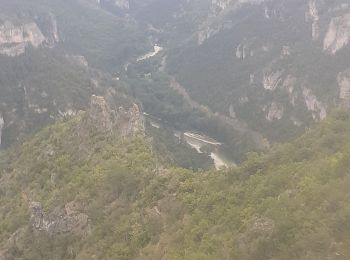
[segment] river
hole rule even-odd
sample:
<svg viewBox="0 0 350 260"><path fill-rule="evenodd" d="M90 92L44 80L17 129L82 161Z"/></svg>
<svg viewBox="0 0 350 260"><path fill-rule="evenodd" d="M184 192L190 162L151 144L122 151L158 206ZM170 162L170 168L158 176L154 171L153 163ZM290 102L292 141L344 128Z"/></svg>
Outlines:
<svg viewBox="0 0 350 260"><path fill-rule="evenodd" d="M163 47L157 46L159 45L154 45L153 47L153 51L150 52L145 54L146 55L140 56L141 57L137 58L137 62L139 62L150 58L156 56L159 52L163 50Z"/></svg>
<svg viewBox="0 0 350 260"><path fill-rule="evenodd" d="M201 133L188 131L186 132L182 132L177 130L173 130L175 136L179 138L183 138L186 142L189 145L196 150L199 154L206 153L213 161L216 169L226 168L235 164L233 161L229 160L221 150L220 147L222 144L214 139ZM152 127L158 128L158 129L162 127L161 119L153 116L143 112L144 117L145 117Z"/></svg>
<svg viewBox="0 0 350 260"><path fill-rule="evenodd" d="M234 163L226 158L226 157L220 150L220 146L223 144L211 138L202 134L191 132L184 132L183 135L185 141L199 153L202 153L207 152L209 155L213 160L216 169L220 169L229 167L230 165L234 165Z"/></svg>

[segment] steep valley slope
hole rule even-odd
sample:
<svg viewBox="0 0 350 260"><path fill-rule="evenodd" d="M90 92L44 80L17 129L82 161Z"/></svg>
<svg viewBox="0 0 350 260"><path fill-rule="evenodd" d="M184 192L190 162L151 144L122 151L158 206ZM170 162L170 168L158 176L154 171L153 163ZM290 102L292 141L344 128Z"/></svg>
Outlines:
<svg viewBox="0 0 350 260"><path fill-rule="evenodd" d="M76 1L47 1L35 0L31 2L18 0L13 1L1 0L0 20L0 144L2 148L7 147L16 142L24 136L37 131L48 123L52 123L58 118L75 114L80 110L87 110L91 94L103 95L112 100L116 91L125 87L125 83L119 82L112 76L106 68L115 68L123 65L130 55L136 55L144 51L143 36L136 31L135 27L129 22L111 15L84 2ZM140 50L133 46L136 41ZM129 48L134 49L131 54Z"/></svg>
<svg viewBox="0 0 350 260"><path fill-rule="evenodd" d="M271 141L283 141L296 136L312 123L323 119L338 103L348 107L349 73L349 21L350 7L348 1L299 0L295 1L255 0L240 1L236 0L196 0L184 1L156 0L143 2L135 0L121 1L111 1L105 0L100 2L101 8L114 6L115 13L131 16L147 31L152 41L164 47L160 60L164 71L179 82L185 89L190 97L198 103L207 106L213 111L247 123L251 130L256 130Z"/></svg>
<svg viewBox="0 0 350 260"><path fill-rule="evenodd" d="M325 118L328 112L340 105L347 108L349 101L349 4L345 1L281 1L269 0L259 1L213 0L156 0L142 1L136 0L108 1L81 0L57 1L34 0L30 2L19 0L12 1L2 0L0 35L0 66L4 67L5 74L1 78L0 86L4 94L0 109L0 129L3 147L9 146L25 134L34 132L48 122L53 122L60 114L85 109L101 72L110 86L125 86L141 104L144 111L163 120L182 131L195 130L213 137L224 144L223 148L232 160L243 161L247 151L266 149L270 143L287 141L299 135L312 124ZM33 75L40 74L40 70L46 70L41 79L33 80ZM152 48L158 48L155 55L143 56L152 52ZM68 85L74 85L75 93L70 89ZM30 125L29 121L34 121L37 128ZM101 91L95 94L106 95ZM70 98L76 95L83 98ZM79 80L84 82L78 87Z"/></svg>
<svg viewBox="0 0 350 260"><path fill-rule="evenodd" d="M350 76L349 61L350 4L345 0L112 0L0 0L0 260L141 259L199 259L262 259L350 259L350 198L348 190L350 183ZM182 136L174 135L174 128L182 133L188 131L209 136L221 144L220 150L238 164L226 169L214 170L208 146L200 153L188 146ZM153 127L143 114L160 121L164 127Z"/></svg>
<svg viewBox="0 0 350 260"><path fill-rule="evenodd" d="M110 109L103 97L92 96L90 109L68 120L61 121L44 129L26 142L0 154L0 259L234 259L348 259L350 255L349 248L350 227L349 223L350 205L349 195L350 117L348 111L337 111L292 143L274 147L268 154L250 154L249 159L239 166L223 171L203 171L195 172L178 168L166 168L158 161L158 156L152 149L151 140L144 134L143 125L136 106L131 104L118 112Z"/></svg>

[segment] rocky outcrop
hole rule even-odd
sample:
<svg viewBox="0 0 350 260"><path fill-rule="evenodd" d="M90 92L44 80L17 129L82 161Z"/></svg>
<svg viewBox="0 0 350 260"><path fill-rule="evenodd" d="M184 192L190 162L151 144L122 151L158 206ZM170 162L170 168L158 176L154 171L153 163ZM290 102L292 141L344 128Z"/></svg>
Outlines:
<svg viewBox="0 0 350 260"><path fill-rule="evenodd" d="M37 23L33 22L22 24L15 24L10 21L6 21L0 25L0 54L9 56L13 57L18 56L24 53L26 48L30 46L37 48L40 46L44 45L48 47L53 47L59 40L58 30L57 25L56 19L51 14L48 18L43 20L42 23L45 24L45 30L40 29Z"/></svg>
<svg viewBox="0 0 350 260"><path fill-rule="evenodd" d="M58 113L60 117L67 118L75 116L77 113L77 111L73 109L67 109L64 111L58 110Z"/></svg>
<svg viewBox="0 0 350 260"><path fill-rule="evenodd" d="M74 202L67 203L63 208L58 207L49 213L45 213L40 202L31 201L29 207L31 211L31 216L30 220L32 228L36 231L45 232L51 235L66 233L73 233L76 235L83 236L87 235L90 231L89 222L89 217L83 212L83 207L81 204Z"/></svg>
<svg viewBox="0 0 350 260"><path fill-rule="evenodd" d="M267 19L273 19L271 18L279 19L283 19L279 10L275 8L274 9L272 4L271 6L268 1L258 1L255 3L265 2L264 5L263 14L266 20Z"/></svg>
<svg viewBox="0 0 350 260"><path fill-rule="evenodd" d="M298 127L302 126L303 123L298 119L294 116L291 116L290 119L293 123L293 125Z"/></svg>
<svg viewBox="0 0 350 260"><path fill-rule="evenodd" d="M339 73L337 79L340 90L339 92L339 96L341 103L342 106L346 108L350 108L350 69L346 70L346 71Z"/></svg>
<svg viewBox="0 0 350 260"><path fill-rule="evenodd" d="M89 66L87 59L84 56L80 55L66 55L65 57L73 64L77 65L81 67L88 68Z"/></svg>
<svg viewBox="0 0 350 260"><path fill-rule="evenodd" d="M253 51L249 49L247 45L241 44L239 44L236 49L236 57L239 59L244 60L249 57L252 57L254 55Z"/></svg>
<svg viewBox="0 0 350 260"><path fill-rule="evenodd" d="M128 0L104 0L111 3L112 4L113 4L119 8L123 10L129 10L130 8L130 1ZM101 4L101 0L87 0L88 2L99 5Z"/></svg>
<svg viewBox="0 0 350 260"><path fill-rule="evenodd" d="M30 23L22 25L15 26L12 22L7 21L0 26L0 54L4 54L10 56L17 56L24 53L26 46L30 45L36 48L38 47L44 42L45 38L41 31L35 23Z"/></svg>
<svg viewBox="0 0 350 260"><path fill-rule="evenodd" d="M277 104L276 102L272 102L272 104L268 107L267 116L266 114L266 119L270 121L276 120L280 120L283 116L284 110L282 106Z"/></svg>
<svg viewBox="0 0 350 260"><path fill-rule="evenodd" d="M347 45L348 45L350 38L350 13L345 15L333 18L330 23L329 28L325 37L323 46L324 50L325 51L329 53L334 54Z"/></svg>
<svg viewBox="0 0 350 260"><path fill-rule="evenodd" d="M289 75L284 79L283 84L283 86L287 91L289 94L292 94L296 85L297 81L297 78L290 75Z"/></svg>
<svg viewBox="0 0 350 260"><path fill-rule="evenodd" d="M115 0L115 5L121 9L125 9L126 10L130 9L130 5L129 0Z"/></svg>
<svg viewBox="0 0 350 260"><path fill-rule="evenodd" d="M52 48L53 47L58 43L60 39L58 29L57 21L55 17L51 14L50 13L48 20L45 24L47 26L47 30L44 34L46 35L45 41L45 45L48 47Z"/></svg>
<svg viewBox="0 0 350 260"><path fill-rule="evenodd" d="M281 52L281 58L288 56L292 55L291 54L291 47L289 46L283 46Z"/></svg>
<svg viewBox="0 0 350 260"><path fill-rule="evenodd" d="M236 116L237 118L236 113L234 109L234 106L231 104L229 107L229 114L231 118L236 118Z"/></svg>
<svg viewBox="0 0 350 260"><path fill-rule="evenodd" d="M316 96L312 94L312 90L304 87L302 93L304 98L307 109L312 112L313 119L316 121L321 120L323 120L326 116L327 114L326 109L320 101L319 102Z"/></svg>
<svg viewBox="0 0 350 260"><path fill-rule="evenodd" d="M0 114L0 146L1 148L2 140L2 132L4 125L4 119L1 113Z"/></svg>
<svg viewBox="0 0 350 260"><path fill-rule="evenodd" d="M221 31L222 27L220 26L218 26L214 27L208 24L209 23L205 23L198 29L197 38L197 43L198 45L202 45L205 41L217 34L217 33Z"/></svg>
<svg viewBox="0 0 350 260"><path fill-rule="evenodd" d="M242 4L260 4L264 2L264 0L213 0L211 1L212 7L210 8L218 13L219 13L226 10L230 8L233 9L234 9L238 7Z"/></svg>
<svg viewBox="0 0 350 260"><path fill-rule="evenodd" d="M308 7L308 11L306 14L306 20L311 22L312 39L315 40L317 40L320 36L320 30L319 21L320 17L319 16L319 12L317 6L317 0L310 0L309 3Z"/></svg>
<svg viewBox="0 0 350 260"><path fill-rule="evenodd" d="M238 101L240 105L241 103L241 105L244 104L245 104L249 102L249 98L247 96L243 96L241 97L240 97Z"/></svg>
<svg viewBox="0 0 350 260"><path fill-rule="evenodd" d="M90 108L88 112L89 118L91 122L96 128L99 132L112 132L113 128L113 117L112 112L107 103L104 97L100 96L93 95L90 100Z"/></svg>
<svg viewBox="0 0 350 260"><path fill-rule="evenodd" d="M129 110L120 115L124 122L121 126L121 132L123 136L134 136L136 133L145 131L144 130L144 123L143 118L138 105L137 104L133 104Z"/></svg>
<svg viewBox="0 0 350 260"><path fill-rule="evenodd" d="M202 20L199 24L196 34L197 38L197 45L201 45L207 40L226 28L230 28L231 27L230 23L224 24L217 22L220 20L226 15L231 12L233 12L237 10L245 4L260 4L264 2L264 0L211 0L210 6L208 12L204 17L206 18ZM190 2L189 0L186 2Z"/></svg>
<svg viewBox="0 0 350 260"><path fill-rule="evenodd" d="M104 97L94 95L91 97L90 108L88 112L88 117L91 125L96 128L98 132L107 133L113 133L117 132L124 136L134 136L136 133L144 131L144 124L143 117L138 105L134 103L126 110L122 105L116 110L111 109L109 105Z"/></svg>
<svg viewBox="0 0 350 260"><path fill-rule="evenodd" d="M255 83L255 75L254 74L250 74L249 77L249 84L252 85Z"/></svg>
<svg viewBox="0 0 350 260"><path fill-rule="evenodd" d="M233 0L212 0L212 9L218 12L223 11L229 7L229 5L233 2L237 2Z"/></svg>
<svg viewBox="0 0 350 260"><path fill-rule="evenodd" d="M265 73L263 80L263 85L264 89L273 91L274 90L276 89L281 82L282 80L282 72L280 71L275 71L277 72Z"/></svg>

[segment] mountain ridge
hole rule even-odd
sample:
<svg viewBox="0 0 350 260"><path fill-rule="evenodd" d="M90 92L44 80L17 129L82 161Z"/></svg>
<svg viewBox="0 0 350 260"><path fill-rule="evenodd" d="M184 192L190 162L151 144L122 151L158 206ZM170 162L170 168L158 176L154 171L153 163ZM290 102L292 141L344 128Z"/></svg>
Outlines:
<svg viewBox="0 0 350 260"><path fill-rule="evenodd" d="M104 114L103 109L94 109L63 122L59 122L41 131L30 140L0 155L1 197L0 202L2 259L11 259L24 256L28 259L48 258L55 259L106 259L227 259L263 259L276 258L303 259L309 257L319 259L325 256L336 259L348 256L348 229L346 224L349 204L346 187L349 182L348 165L350 120L348 111L337 111L292 143L277 146L265 154L250 154L248 160L238 166L227 170L194 172L178 168L164 168L158 161L149 141L143 134L121 138L122 125L110 133L107 127L97 128L88 118L101 120L94 111Z"/></svg>

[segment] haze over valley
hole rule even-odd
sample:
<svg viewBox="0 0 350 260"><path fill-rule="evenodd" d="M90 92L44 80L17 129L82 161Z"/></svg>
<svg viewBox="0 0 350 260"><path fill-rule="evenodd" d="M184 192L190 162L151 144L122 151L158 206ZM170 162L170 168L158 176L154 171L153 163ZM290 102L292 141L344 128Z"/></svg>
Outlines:
<svg viewBox="0 0 350 260"><path fill-rule="evenodd" d="M30 0L0 0L0 260L121 259L240 259L254 260L287 259L350 259L350 198L348 190L350 181L350 3L346 0Z"/></svg>

